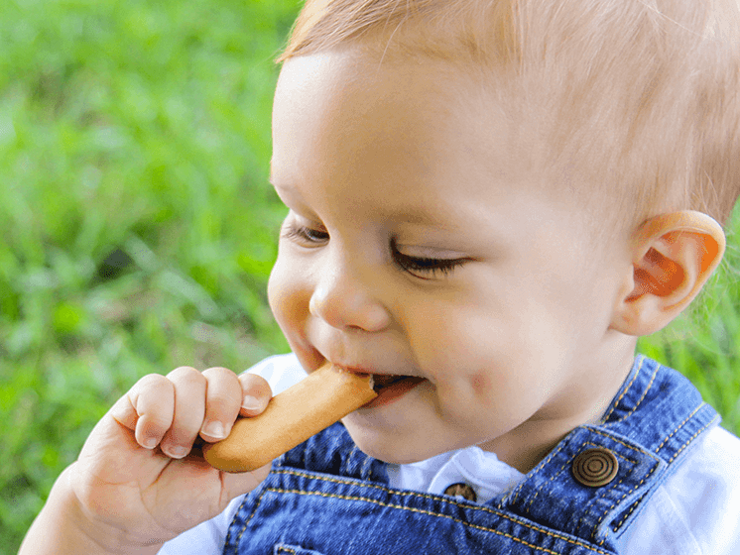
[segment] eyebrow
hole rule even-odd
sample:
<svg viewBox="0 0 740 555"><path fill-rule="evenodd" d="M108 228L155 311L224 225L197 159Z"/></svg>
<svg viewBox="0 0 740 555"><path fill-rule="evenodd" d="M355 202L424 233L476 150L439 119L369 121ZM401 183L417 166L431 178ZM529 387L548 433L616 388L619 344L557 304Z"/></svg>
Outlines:
<svg viewBox="0 0 740 555"><path fill-rule="evenodd" d="M416 207L412 207L399 213L392 214L388 219L397 223L405 223L415 225L440 228L449 231L455 231L460 227L454 224L450 219L444 220L434 216L429 211ZM268 180L276 190L281 190L291 194L298 194L296 188L289 183L276 183L271 174Z"/></svg>
<svg viewBox="0 0 740 555"><path fill-rule="evenodd" d="M394 221L424 226L441 228L448 230L453 230L457 228L450 220L444 221L434 216L427 211L421 209L413 208L392 216Z"/></svg>

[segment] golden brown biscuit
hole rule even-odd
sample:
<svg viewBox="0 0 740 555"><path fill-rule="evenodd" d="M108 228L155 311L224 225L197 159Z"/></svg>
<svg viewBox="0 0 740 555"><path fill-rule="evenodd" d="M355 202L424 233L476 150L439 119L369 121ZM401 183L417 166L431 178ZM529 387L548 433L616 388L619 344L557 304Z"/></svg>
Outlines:
<svg viewBox="0 0 740 555"><path fill-rule="evenodd" d="M327 363L290 388L273 398L263 413L256 417L242 418L235 423L229 436L218 443L204 445L203 452L206 461L217 469L229 472L242 472L251 471L266 465L276 458L375 398L377 394L373 389L372 375L351 373Z"/></svg>

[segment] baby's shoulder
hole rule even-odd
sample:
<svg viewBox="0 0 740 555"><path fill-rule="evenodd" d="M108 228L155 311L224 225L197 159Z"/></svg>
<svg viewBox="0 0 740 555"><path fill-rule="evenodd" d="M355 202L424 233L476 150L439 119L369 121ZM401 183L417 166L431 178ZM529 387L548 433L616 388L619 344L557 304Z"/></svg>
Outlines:
<svg viewBox="0 0 740 555"><path fill-rule="evenodd" d="M672 497L685 502L690 506L701 510L705 515L707 511L715 511L718 519L729 511L733 515L734 523L733 527L740 530L740 439L722 427L717 426L705 433L693 451L666 482L665 487Z"/></svg>
<svg viewBox="0 0 740 555"><path fill-rule="evenodd" d="M729 480L740 484L740 439L722 427L716 426L705 434L687 462L689 467L694 465L705 469L705 473L708 477L719 476L725 476ZM684 468L678 468L680 472Z"/></svg>
<svg viewBox="0 0 740 555"><path fill-rule="evenodd" d="M644 553L702 555L727 555L740 553L740 439L721 427L715 427L698 440L696 446L676 470L658 489L647 504L643 513L623 539L624 553Z"/></svg>

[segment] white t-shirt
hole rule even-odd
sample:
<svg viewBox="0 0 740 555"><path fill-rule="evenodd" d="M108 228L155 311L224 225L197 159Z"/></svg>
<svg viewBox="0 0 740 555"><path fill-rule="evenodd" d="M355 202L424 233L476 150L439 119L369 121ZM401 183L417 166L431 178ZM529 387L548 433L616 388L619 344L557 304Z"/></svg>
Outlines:
<svg viewBox="0 0 740 555"><path fill-rule="evenodd" d="M717 426L699 439L700 444L671 477L664 482L647 502L639 518L621 537L620 554L629 555L740 555L740 439ZM524 478L523 474L497 459L496 455L474 446L439 455L421 462L404 465L389 465L390 486L441 495L451 483L466 482L476 491L478 502L485 502L512 487ZM239 496L220 515L189 530L163 546L158 555L216 555L221 553L228 528L242 500ZM248 371L267 378L274 396L307 376L296 357L290 354L274 356L264 360Z"/></svg>

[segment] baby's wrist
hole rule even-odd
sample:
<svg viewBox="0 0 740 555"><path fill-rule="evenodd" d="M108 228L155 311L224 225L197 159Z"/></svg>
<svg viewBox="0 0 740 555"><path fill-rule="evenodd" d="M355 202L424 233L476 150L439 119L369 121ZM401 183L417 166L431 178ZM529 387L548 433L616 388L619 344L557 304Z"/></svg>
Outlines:
<svg viewBox="0 0 740 555"><path fill-rule="evenodd" d="M72 467L68 467L60 476L54 486L44 507L26 537L18 555L32 555L38 553L61 555L84 553L90 555L155 555L161 547L161 543L147 545L141 541L130 538L125 531L98 520L91 516L77 496L71 483Z"/></svg>
<svg viewBox="0 0 740 555"><path fill-rule="evenodd" d="M139 537L132 537L130 531L105 521L105 519L91 513L75 491L74 482L75 478L73 466L68 467L60 478L60 497L67 504L71 519L70 525L74 526L89 544L96 549L95 553L102 555L155 555L161 547L162 543L150 542L145 538Z"/></svg>

